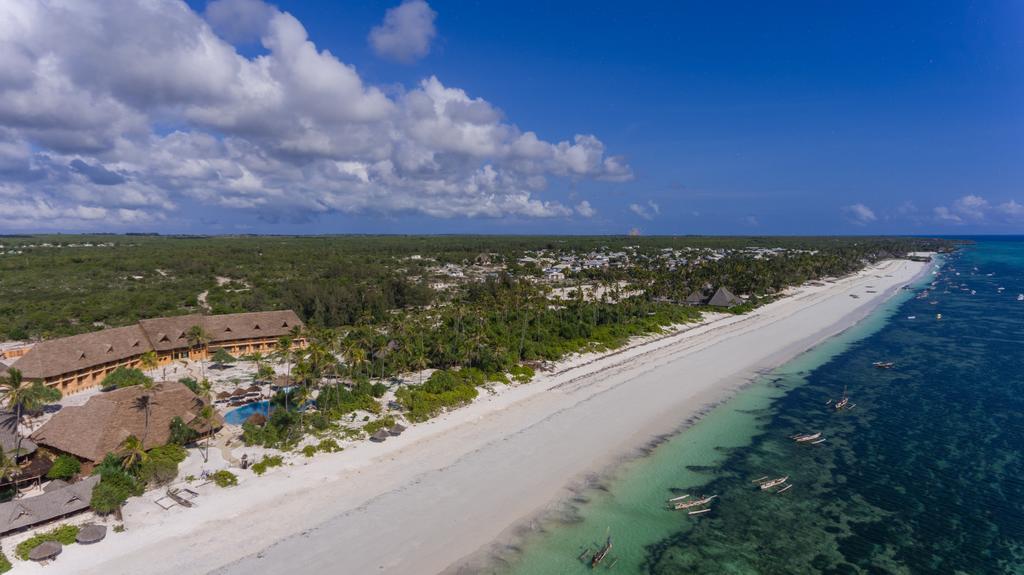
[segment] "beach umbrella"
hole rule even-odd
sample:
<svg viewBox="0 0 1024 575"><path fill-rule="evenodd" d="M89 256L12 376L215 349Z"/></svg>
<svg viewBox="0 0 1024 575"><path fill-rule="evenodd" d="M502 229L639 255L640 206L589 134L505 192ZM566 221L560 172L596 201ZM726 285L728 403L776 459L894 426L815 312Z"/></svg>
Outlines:
<svg viewBox="0 0 1024 575"><path fill-rule="evenodd" d="M371 440L379 442L382 442L387 439L391 435L385 429L380 429L371 436Z"/></svg>
<svg viewBox="0 0 1024 575"><path fill-rule="evenodd" d="M395 436L399 435L406 430L406 427L399 423L397 423L391 427L389 431L390 435Z"/></svg>
<svg viewBox="0 0 1024 575"><path fill-rule="evenodd" d="M86 524L81 527L77 535L76 540L79 544L90 544L98 542L105 538L107 527L103 525L91 524Z"/></svg>
<svg viewBox="0 0 1024 575"><path fill-rule="evenodd" d="M249 424L260 427L264 426L267 421L267 417L260 413L254 413L245 420L244 424Z"/></svg>
<svg viewBox="0 0 1024 575"><path fill-rule="evenodd" d="M30 551L29 555L29 559L35 561L43 561L53 559L62 552L62 544L56 541L45 541Z"/></svg>

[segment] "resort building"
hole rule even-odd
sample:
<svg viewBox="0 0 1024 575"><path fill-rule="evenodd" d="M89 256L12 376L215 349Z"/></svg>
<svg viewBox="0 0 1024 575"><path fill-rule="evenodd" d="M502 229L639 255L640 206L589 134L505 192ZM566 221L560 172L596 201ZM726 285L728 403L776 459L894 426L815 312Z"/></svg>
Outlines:
<svg viewBox="0 0 1024 575"><path fill-rule="evenodd" d="M121 367L139 368L143 354L152 351L156 353L158 364L164 366L176 360L203 360L218 349L223 349L234 355L243 355L257 352L266 353L274 349L280 336L299 333L304 324L292 310L207 316L198 314L143 320L134 325L40 342L14 363L26 379L40 381L57 388L66 395L98 386L114 370ZM196 344L190 333L197 325L209 340L204 344ZM294 347L305 347L305 340L297 336Z"/></svg>
<svg viewBox="0 0 1024 575"><path fill-rule="evenodd" d="M97 474L70 485L62 481L54 481L49 484L42 495L14 500L0 504L0 536L28 529L41 524L65 518L88 510L93 488L101 480Z"/></svg>
<svg viewBox="0 0 1024 575"><path fill-rule="evenodd" d="M72 455L87 462L99 462L109 453L117 453L126 439L131 435L141 440L146 450L167 444L170 438L170 423L177 416L200 436L211 433L223 426L223 419L216 413L209 422L200 417L200 413L207 403L182 383L162 382L150 391L136 385L92 396L84 405L64 407L30 436L35 443L55 451Z"/></svg>

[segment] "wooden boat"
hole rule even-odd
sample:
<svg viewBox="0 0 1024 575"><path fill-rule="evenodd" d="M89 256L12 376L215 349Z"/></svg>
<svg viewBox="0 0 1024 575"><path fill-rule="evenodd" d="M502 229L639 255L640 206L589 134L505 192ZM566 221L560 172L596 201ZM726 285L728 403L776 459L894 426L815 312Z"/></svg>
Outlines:
<svg viewBox="0 0 1024 575"><path fill-rule="evenodd" d="M612 547L612 539L610 535L608 535L605 545L595 553L591 560L591 569L598 567L602 561L606 558Z"/></svg>
<svg viewBox="0 0 1024 575"><path fill-rule="evenodd" d="M797 435L792 437L796 442L801 443L815 440L821 437L821 431L813 434L807 434Z"/></svg>
<svg viewBox="0 0 1024 575"><path fill-rule="evenodd" d="M895 366L894 362L888 361L877 361L872 364L874 368L883 369L890 369Z"/></svg>
<svg viewBox="0 0 1024 575"><path fill-rule="evenodd" d="M760 490L766 490L771 488L785 483L789 478L789 476L782 477L766 481L760 484Z"/></svg>
<svg viewBox="0 0 1024 575"><path fill-rule="evenodd" d="M833 406L835 410L839 411L845 408L849 405L849 398L847 395L847 390L845 385L843 395L841 399L836 401Z"/></svg>
<svg viewBox="0 0 1024 575"><path fill-rule="evenodd" d="M703 497L701 499L685 502L675 504L673 507L676 510L681 510L690 509L695 507L699 507L707 504L717 497L717 495L711 495L713 496Z"/></svg>

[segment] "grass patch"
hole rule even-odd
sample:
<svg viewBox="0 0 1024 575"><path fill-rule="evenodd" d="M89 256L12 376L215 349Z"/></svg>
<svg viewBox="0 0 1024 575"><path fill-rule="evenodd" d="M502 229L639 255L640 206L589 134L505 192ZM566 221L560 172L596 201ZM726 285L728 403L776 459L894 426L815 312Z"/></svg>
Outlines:
<svg viewBox="0 0 1024 575"><path fill-rule="evenodd" d="M53 530L35 535L31 538L20 543L16 546L15 555L22 560L28 560L31 551L43 543L49 541L56 541L64 545L74 544L80 527L73 525L61 525Z"/></svg>

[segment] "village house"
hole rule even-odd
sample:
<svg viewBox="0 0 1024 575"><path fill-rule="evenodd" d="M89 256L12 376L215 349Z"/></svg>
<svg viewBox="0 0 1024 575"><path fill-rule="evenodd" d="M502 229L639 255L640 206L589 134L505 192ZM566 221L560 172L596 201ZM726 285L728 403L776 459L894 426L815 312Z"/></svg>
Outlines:
<svg viewBox="0 0 1024 575"><path fill-rule="evenodd" d="M152 351L156 353L159 366L165 366L176 360L204 360L220 348L234 355L243 355L257 352L266 353L274 349L280 337L299 332L304 325L292 310L218 315L189 315L141 320L138 324L40 342L19 358L12 366L20 370L25 379L39 381L57 388L66 395L99 386L106 377L118 367L139 368L143 354ZM188 332L197 325L209 338L207 345L195 345ZM293 344L297 347L305 347L305 340L299 336Z"/></svg>

